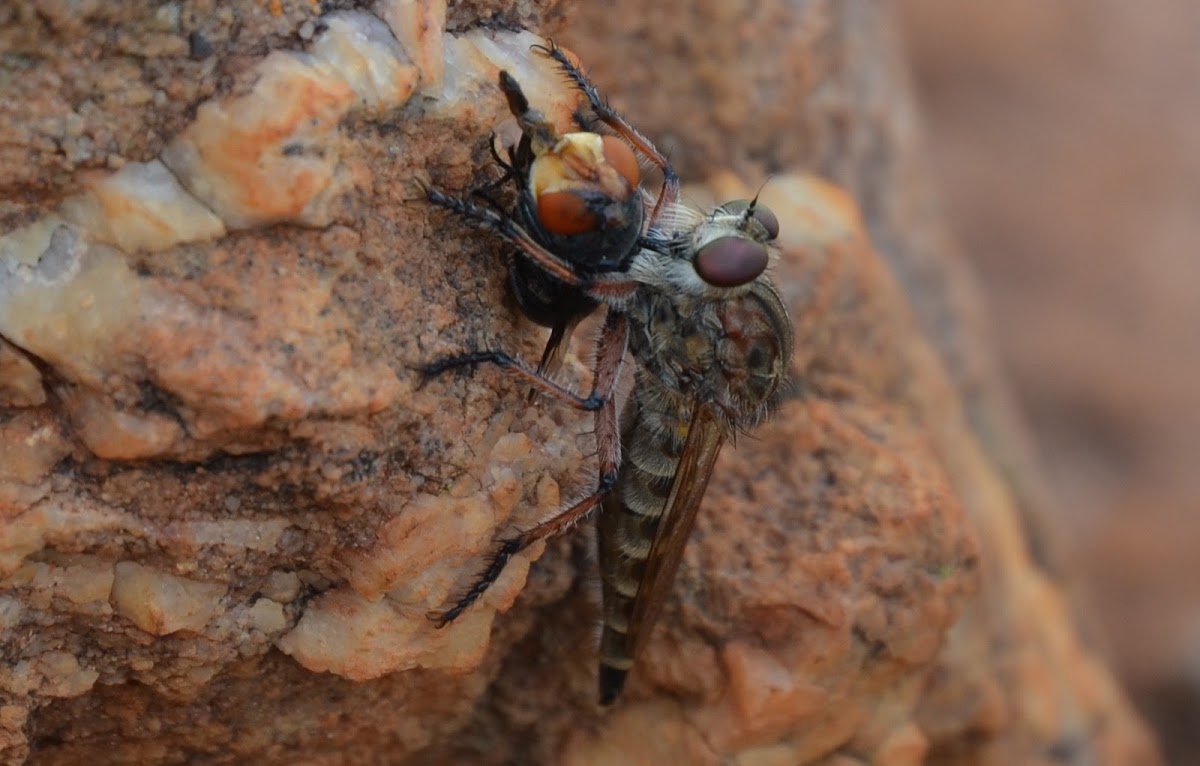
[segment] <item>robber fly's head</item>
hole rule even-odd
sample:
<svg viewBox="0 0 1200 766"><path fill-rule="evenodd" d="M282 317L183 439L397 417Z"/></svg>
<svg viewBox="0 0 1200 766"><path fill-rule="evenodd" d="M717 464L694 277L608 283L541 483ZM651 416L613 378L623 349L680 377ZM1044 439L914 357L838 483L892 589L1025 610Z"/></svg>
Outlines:
<svg viewBox="0 0 1200 766"><path fill-rule="evenodd" d="M633 254L642 227L643 211L638 160L630 146L618 137L590 132L558 133L538 111L532 109L516 81L506 72L500 72L500 86L522 130L524 188L520 190L519 215L531 234L546 248L585 273L617 269Z"/></svg>
<svg viewBox="0 0 1200 766"><path fill-rule="evenodd" d="M658 219L661 225L646 234L644 239L646 246L632 263L629 272L636 281L666 291L686 293L704 299L726 299L749 288L768 268L773 243L779 233L779 221L770 209L755 200L736 200L720 206L707 215L683 205L673 206Z"/></svg>
<svg viewBox="0 0 1200 766"><path fill-rule="evenodd" d="M756 200L735 200L718 207L693 233L692 246L695 250L693 265L698 276L706 283L715 287L735 287L751 283L766 270L769 260L769 245L779 235L779 222L774 213Z"/></svg>

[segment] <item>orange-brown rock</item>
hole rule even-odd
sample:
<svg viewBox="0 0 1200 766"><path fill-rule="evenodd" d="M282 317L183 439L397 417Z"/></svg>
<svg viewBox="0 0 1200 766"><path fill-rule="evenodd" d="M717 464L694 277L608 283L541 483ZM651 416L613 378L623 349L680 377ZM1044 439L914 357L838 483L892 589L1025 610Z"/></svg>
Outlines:
<svg viewBox="0 0 1200 766"><path fill-rule="evenodd" d="M1190 86L1200 78L1200 5L1181 0L1136 5L1075 0L1051 4L1028 0L999 4L963 4L941 0L906 0L917 78L926 101L933 165L946 187L946 212L981 278L994 314L998 346L1038 437L1043 471L1054 480L1056 517L1070 544L1071 573L1085 590L1095 637L1136 704L1160 734L1168 763L1200 763L1200 573L1199 474L1194 467L1200 451L1200 352L1196 339L1200 310L1193 288L1200 280L1200 222L1194 203L1200 182L1200 92Z"/></svg>
<svg viewBox="0 0 1200 766"><path fill-rule="evenodd" d="M275 763L805 763L1036 762L1073 747L1108 764L1153 752L1104 669L1080 643L1057 587L1029 556L1015 490L988 434L980 434L962 351L928 330L931 316L973 332L958 310L957 268L920 249L935 224L892 198L921 188L888 30L891 20L871 3L772 5L738 16L714 1L700 15L661 18L672 3L589 18L596 8L393 0L321 17L318 4L177 2L139 13L133 6L11 6L0 43L34 62L8 80L0 108L0 371L0 584L0 746L9 760L36 763L222 761ZM784 223L776 277L796 323L795 384L773 420L722 454L667 610L614 711L595 707L595 565L587 530L519 555L477 605L442 631L425 617L470 581L498 533L533 524L587 484L592 446L585 419L486 371L421 383L415 367L439 355L491 342L533 357L542 338L507 299L501 245L428 206L413 179L456 190L485 181L491 130L506 136L507 109L493 83L506 67L562 126L578 102L515 25L566 33L634 121L668 146L686 147L693 198L744 196L766 170L779 173L763 193ZM675 99L630 88L661 66L676 87ZM642 30L640 48L621 49L613 39L618 28ZM841 179L853 194L801 171L814 166ZM564 374L574 386L587 380L576 355ZM927 294L939 302L931 314L912 303Z"/></svg>

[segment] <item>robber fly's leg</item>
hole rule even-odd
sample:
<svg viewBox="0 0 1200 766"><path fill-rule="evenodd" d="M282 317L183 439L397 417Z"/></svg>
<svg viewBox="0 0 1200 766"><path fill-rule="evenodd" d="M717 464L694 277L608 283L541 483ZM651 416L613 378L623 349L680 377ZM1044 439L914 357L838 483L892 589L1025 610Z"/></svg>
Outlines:
<svg viewBox="0 0 1200 766"><path fill-rule="evenodd" d="M537 541L548 539L573 527L593 511L617 482L621 459L618 415L614 393L628 342L628 325L624 315L610 311L597 348L593 395L604 402L594 416L599 460L599 478L594 492L556 515L527 531L501 542L488 565L468 591L448 611L430 613L429 617L441 627L453 621L475 602L496 581L511 558Z"/></svg>
<svg viewBox="0 0 1200 766"><path fill-rule="evenodd" d="M597 118L635 148L663 173L663 187L651 215L651 221L656 220L660 211L665 204L678 202L680 193L680 179L668 160L649 139L632 126L617 112L608 105L592 82L566 54L561 48L552 42L547 46L534 45L535 49L554 59L567 77L587 98Z"/></svg>
<svg viewBox="0 0 1200 766"><path fill-rule="evenodd" d="M621 464L621 452L615 392L620 376L629 338L628 320L624 314L610 310L606 317L606 321L597 348L594 378L594 390L604 392L605 405L595 416L595 432L597 441L600 482L615 481L617 472Z"/></svg>
<svg viewBox="0 0 1200 766"><path fill-rule="evenodd" d="M561 282L569 286L580 287L584 286L584 279L577 274L569 264L540 245L515 221L499 212L482 206L472 201L450 196L433 188L426 187L425 191L431 202L451 210L461 216L478 223L496 232L515 245L541 269Z"/></svg>

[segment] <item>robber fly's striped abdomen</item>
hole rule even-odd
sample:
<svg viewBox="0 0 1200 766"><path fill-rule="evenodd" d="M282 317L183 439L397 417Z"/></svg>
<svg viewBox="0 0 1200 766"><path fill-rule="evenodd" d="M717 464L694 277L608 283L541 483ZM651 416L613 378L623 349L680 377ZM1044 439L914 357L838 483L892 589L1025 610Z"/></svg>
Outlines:
<svg viewBox="0 0 1200 766"><path fill-rule="evenodd" d="M650 293L628 308L632 326L630 352L639 363L634 391L622 419L621 438L623 461L618 479L598 521L598 543L604 607L600 676L601 700L616 698L641 642L653 626L708 481L713 461L733 423L746 423L757 417L774 394L787 367L791 341L785 310L768 282L754 285L745 296L718 304L684 303ZM676 541L661 540L661 549L655 547L661 530L681 532ZM665 513L673 514L668 528Z"/></svg>
<svg viewBox="0 0 1200 766"><path fill-rule="evenodd" d="M623 463L618 482L606 502L598 523L598 545L604 609L600 651L602 697L608 689L613 696L620 691L626 673L632 666L640 626L631 624L635 598L644 579L645 566L668 500L687 434L690 411L671 412L671 407L645 387L629 403L622 431Z"/></svg>

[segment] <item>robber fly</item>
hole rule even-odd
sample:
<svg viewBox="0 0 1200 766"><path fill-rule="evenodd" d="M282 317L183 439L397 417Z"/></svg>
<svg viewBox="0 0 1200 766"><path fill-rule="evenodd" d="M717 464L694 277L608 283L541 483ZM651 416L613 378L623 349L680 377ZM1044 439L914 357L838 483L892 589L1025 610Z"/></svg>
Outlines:
<svg viewBox="0 0 1200 766"><path fill-rule="evenodd" d="M678 179L663 155L603 101L592 84L560 48L541 48L587 98L597 120L614 133L556 133L528 103L514 79L501 72L500 85L525 134L507 166L520 183L520 201L513 215L429 189L430 200L498 234L519 249L517 265L510 267L510 282L524 311L535 310L551 327L571 325L601 305L608 310L597 342L592 391L585 397L550 379L544 372L502 351L485 350L438 359L423 370L430 377L455 368L491 364L531 386L536 391L594 415L600 474L595 491L537 526L501 541L484 571L452 608L431 615L441 626L455 619L494 583L512 556L534 543L567 530L599 508L598 541L604 611L600 653L599 693L602 704L611 704L620 694L639 648L662 610L722 442L766 417L790 362L792 330L785 308L765 272L780 224L772 213L755 200L730 202L706 214L679 203ZM636 151L663 172L664 187L652 204L639 189L627 152ZM633 391L619 411L615 391L627 353L635 364Z"/></svg>

